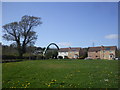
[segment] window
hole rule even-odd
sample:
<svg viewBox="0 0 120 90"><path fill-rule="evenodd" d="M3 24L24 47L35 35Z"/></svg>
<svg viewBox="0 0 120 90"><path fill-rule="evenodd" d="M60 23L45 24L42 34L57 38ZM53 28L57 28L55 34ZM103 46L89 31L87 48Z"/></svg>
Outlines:
<svg viewBox="0 0 120 90"><path fill-rule="evenodd" d="M74 52L69 52L72 53Z"/></svg>
<svg viewBox="0 0 120 90"><path fill-rule="evenodd" d="M112 53L112 51L108 51L111 53Z"/></svg>
<svg viewBox="0 0 120 90"><path fill-rule="evenodd" d="M105 50L109 50L111 49L107 47Z"/></svg>
<svg viewBox="0 0 120 90"><path fill-rule="evenodd" d="M76 49L72 49L72 51L76 51Z"/></svg>

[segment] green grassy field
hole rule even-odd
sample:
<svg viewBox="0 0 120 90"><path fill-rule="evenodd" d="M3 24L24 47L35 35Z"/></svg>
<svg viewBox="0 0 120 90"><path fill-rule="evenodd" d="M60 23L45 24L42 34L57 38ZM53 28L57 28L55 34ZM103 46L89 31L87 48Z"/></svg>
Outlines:
<svg viewBox="0 0 120 90"><path fill-rule="evenodd" d="M3 69L2 76L2 87L5 88L118 88L118 61L112 60L33 60L31 61L24 61L20 62L4 63L2 65L2 71Z"/></svg>

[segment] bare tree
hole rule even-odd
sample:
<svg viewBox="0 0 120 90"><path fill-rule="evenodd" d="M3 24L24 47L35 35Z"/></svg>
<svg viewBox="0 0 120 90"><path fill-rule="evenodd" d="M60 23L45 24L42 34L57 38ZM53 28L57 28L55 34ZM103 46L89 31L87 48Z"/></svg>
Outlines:
<svg viewBox="0 0 120 90"><path fill-rule="evenodd" d="M12 41L16 42L17 49L20 57L24 56L23 55L26 51L26 46L30 44L34 44L37 38L36 32L32 30L35 29L33 28L39 25L42 24L41 19L40 17L37 17L25 15L26 16L24 16L20 19L22 20L18 22L14 22L4 25L3 27L3 31L4 35L3 33L3 38L8 41Z"/></svg>

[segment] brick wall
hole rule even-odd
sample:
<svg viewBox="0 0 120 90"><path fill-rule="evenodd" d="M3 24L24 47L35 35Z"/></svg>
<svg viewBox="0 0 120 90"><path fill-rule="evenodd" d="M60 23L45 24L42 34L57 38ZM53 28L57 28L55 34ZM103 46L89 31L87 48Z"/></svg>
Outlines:
<svg viewBox="0 0 120 90"><path fill-rule="evenodd" d="M68 54L68 58L70 58L70 59L74 58L74 57L76 53L79 57L79 51L69 51Z"/></svg>
<svg viewBox="0 0 120 90"><path fill-rule="evenodd" d="M107 59L111 60L111 59L115 58L115 50L105 50L103 51L102 49L100 53L101 57L100 55L101 59ZM113 57L110 57L110 54L113 54Z"/></svg>
<svg viewBox="0 0 120 90"><path fill-rule="evenodd" d="M88 57L91 57L93 59L100 59L100 51L95 52L97 51L93 52L88 52Z"/></svg>
<svg viewBox="0 0 120 90"><path fill-rule="evenodd" d="M115 58L115 50L105 50L103 51L102 49L101 51L97 51L96 53L96 51L92 52L88 52L88 57L91 57L93 59L107 59L111 60L111 59ZM113 54L113 57L110 57L110 54Z"/></svg>

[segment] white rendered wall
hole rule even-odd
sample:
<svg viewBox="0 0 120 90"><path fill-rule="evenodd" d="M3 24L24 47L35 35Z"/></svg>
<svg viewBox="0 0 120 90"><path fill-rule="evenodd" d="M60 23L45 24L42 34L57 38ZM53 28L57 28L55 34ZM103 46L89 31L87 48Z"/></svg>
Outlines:
<svg viewBox="0 0 120 90"><path fill-rule="evenodd" d="M68 56L68 52L58 52L58 56L62 56L64 59L64 56Z"/></svg>

